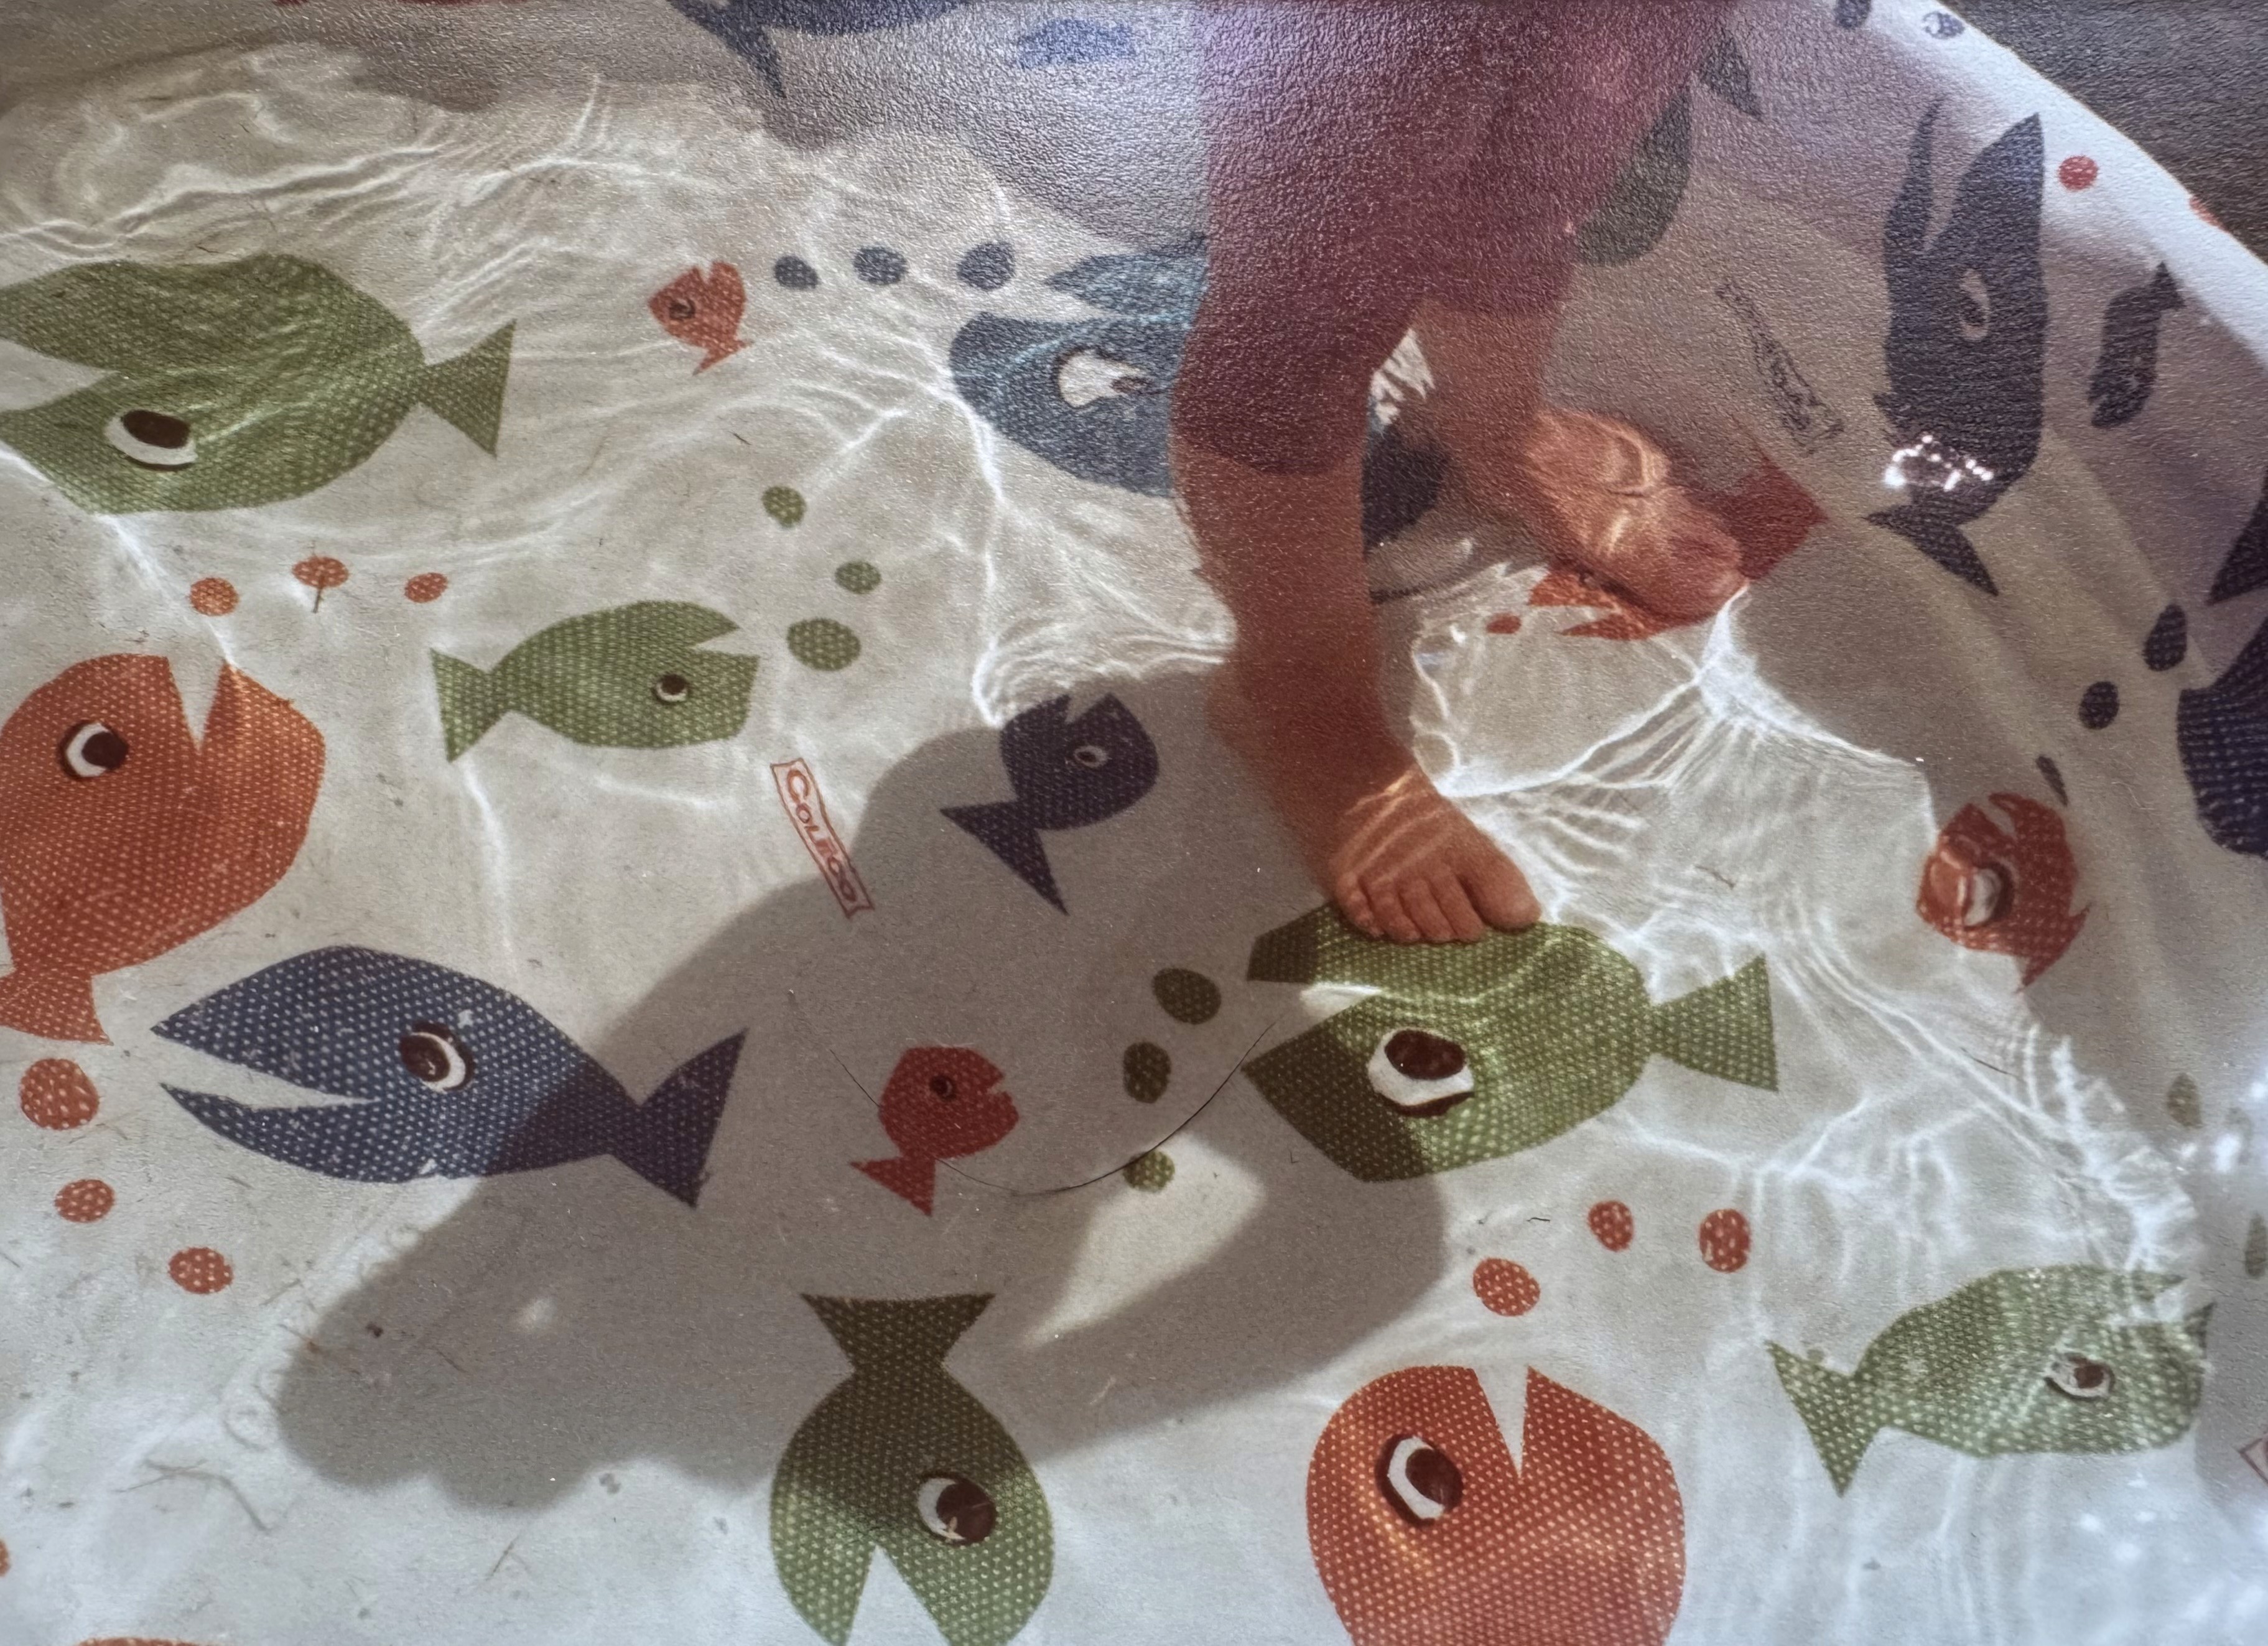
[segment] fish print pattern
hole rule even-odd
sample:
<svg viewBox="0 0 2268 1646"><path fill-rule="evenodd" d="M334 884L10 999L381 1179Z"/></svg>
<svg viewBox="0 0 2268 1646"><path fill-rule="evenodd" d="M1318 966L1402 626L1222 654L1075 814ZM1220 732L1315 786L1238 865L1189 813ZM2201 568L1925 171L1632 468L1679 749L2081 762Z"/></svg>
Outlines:
<svg viewBox="0 0 2268 1646"><path fill-rule="evenodd" d="M2207 596L2207 604L2214 604L2268 587L2268 477L2264 477L2261 496L2245 526L2242 528L2216 573Z"/></svg>
<svg viewBox="0 0 2268 1646"><path fill-rule="evenodd" d="M394 1184L422 1177L468 1177L550 1168L606 1155L688 1206L696 1204L744 1037L733 1034L682 1065L640 1104L616 1079L524 1000L479 979L427 962L362 948L340 946L309 952L266 968L182 1009L155 1027L161 1037L344 1103L298 1107L260 1107L170 1085L165 1089L183 1109L219 1136L283 1163L344 1180Z"/></svg>
<svg viewBox="0 0 2268 1646"><path fill-rule="evenodd" d="M2022 963L2019 988L2029 985L2060 957L2082 928L2088 911L2071 909L2079 875L2062 819L2047 806L2021 795L1996 792L1990 801L2010 822L2006 830L1976 803L1964 805L1945 826L1924 867L1916 907L1924 921L1962 948L2014 956Z"/></svg>
<svg viewBox="0 0 2268 1646"><path fill-rule="evenodd" d="M1131 27L1124 24L1108 24L1080 18L1063 17L1051 18L1020 36L1016 41L1016 62L1019 68L1030 69L1071 66L1137 56Z"/></svg>
<svg viewBox="0 0 2268 1646"><path fill-rule="evenodd" d="M943 815L978 840L1057 910L1067 912L1041 833L1090 826L1121 815L1151 792L1159 774L1158 751L1140 721L1113 695L1101 698L1076 718L1070 718L1067 695L1020 713L1000 729L999 756L1016 797L1012 801L944 808Z"/></svg>
<svg viewBox="0 0 2268 1646"><path fill-rule="evenodd" d="M222 668L201 742L192 737L169 663L162 657L116 653L77 663L31 693L0 727L0 904L13 970L0 978L0 1024L54 1039L105 1042L91 980L167 952L260 899L286 872L301 847L325 771L322 735L294 706L231 666Z"/></svg>
<svg viewBox="0 0 2268 1646"><path fill-rule="evenodd" d="M1908 492L1908 501L1867 517L1907 540L1938 565L1991 594L1999 591L1964 528L1984 514L2026 473L2037 454L2043 419L2043 367L2048 306L2040 255L2040 218L2044 165L2039 117L2020 121L1980 152L1961 177L1946 224L1933 240L1927 234L1933 203L1933 148L1940 107L1933 105L1916 129L1905 181L1885 221L1882 261L1892 315L1884 350L1889 388L1876 402L1903 444L1885 478Z"/></svg>
<svg viewBox="0 0 2268 1646"><path fill-rule="evenodd" d="M1366 1384L1334 1413L1310 1457L1306 1510L1312 1555L1334 1606L1355 1646L1660 1646L1679 1611L1684 1576L1683 1507L1673 1469L1660 1446L1635 1424L1533 1369L1528 1371L1521 1459L1515 1465L1478 1377L1466 1367L1422 1366L1395 1372Z"/></svg>
<svg viewBox="0 0 2268 1646"><path fill-rule="evenodd" d="M780 59L767 31L778 27L821 36L841 36L894 28L942 15L970 4L970 0L670 0L676 10L708 31L747 62L763 78L775 96L785 97Z"/></svg>
<svg viewBox="0 0 2268 1646"><path fill-rule="evenodd" d="M2001 1270L1901 1315L1874 1340L1850 1374L1768 1344L1778 1374L1838 1494L1847 1490L1867 1450L1883 1428L1895 1428L1980 1458L2020 1452L2111 1453L2148 1450L2169 1443L2189 1429L2201 1397L2208 1304L2177 1322L2130 1318L2178 1282L2178 1277L2080 1266Z"/></svg>
<svg viewBox="0 0 2268 1646"><path fill-rule="evenodd" d="M1584 262L1609 266L1631 262L1651 251L1667 233L1685 196L1690 179L1692 100L1690 88L1681 88L1636 148L1608 194L1577 231L1576 255ZM1764 111L1749 64L1734 37L1727 31L1713 40L1697 70L1697 81L1728 106L1752 118L1763 118Z"/></svg>
<svg viewBox="0 0 2268 1646"><path fill-rule="evenodd" d="M2161 316L2186 306L2165 264L2161 263L2149 281L2116 294L2106 307L2099 355L2087 390L2094 407L2091 422L2097 428L2113 427L2129 422L2142 411L2153 391L2156 378Z"/></svg>
<svg viewBox="0 0 2268 1646"><path fill-rule="evenodd" d="M1045 1495L1020 1448L999 1421L944 1368L945 1358L990 1300L976 1294L902 1302L806 1297L851 1364L851 1374L802 1421L782 1458L771 1487L770 1534L776 1568L793 1605L816 1633L836 1646L849 1640L874 1549L879 1547L929 1613L949 1646L999 1646L1020 1632L1047 1592L1052 1576L1052 1525Z"/></svg>
<svg viewBox="0 0 2268 1646"><path fill-rule="evenodd" d="M1702 1073L1764 1089L1776 1089L1777 1071L1767 970L1760 956L1730 976L1662 1006L1651 1003L1638 970L1589 931L1548 923L1455 946L1404 946L1365 936L1325 906L1263 934L1252 948L1248 975L1252 981L1364 985L1377 992L1248 1062L1244 1071L1271 1106L1339 1167L1366 1182L1423 1177L1535 1147L1612 1106L1631 1089L1655 1052Z"/></svg>
<svg viewBox="0 0 2268 1646"><path fill-rule="evenodd" d="M517 712L575 742L587 745L659 749L730 738L744 725L759 663L757 656L696 649L736 629L733 622L707 607L676 602L643 602L562 620L523 641L488 671L435 651L431 655L447 758L456 760L506 713Z"/></svg>
<svg viewBox="0 0 2268 1646"><path fill-rule="evenodd" d="M745 347L739 332L746 305L745 287L739 269L730 262L716 262L705 273L696 266L688 269L652 295L647 306L656 321L671 337L703 352L695 370L697 374Z"/></svg>
<svg viewBox="0 0 2268 1646"><path fill-rule="evenodd" d="M1001 1142L1016 1126L1019 1116L1011 1095L996 1089L1003 1073L978 1052L963 1047L917 1047L903 1053L892 1071L878 1104L880 1125L899 1154L892 1157L853 1163L858 1169L928 1215L932 1209L938 1162L979 1153Z"/></svg>
<svg viewBox="0 0 2268 1646"><path fill-rule="evenodd" d="M2235 853L2268 857L2268 623L2264 623L2232 662L2210 685L2181 692L2176 715L2177 746L2200 821L2215 843Z"/></svg>
<svg viewBox="0 0 2268 1646"><path fill-rule="evenodd" d="M307 494L358 467L421 405L440 415L488 454L497 450L514 327L506 323L465 354L429 364L410 328L382 305L313 262L264 254L220 264L164 266L114 261L72 268L0 289L0 339L108 374L85 388L41 405L0 413L0 439L91 513L215 510L264 505Z"/></svg>

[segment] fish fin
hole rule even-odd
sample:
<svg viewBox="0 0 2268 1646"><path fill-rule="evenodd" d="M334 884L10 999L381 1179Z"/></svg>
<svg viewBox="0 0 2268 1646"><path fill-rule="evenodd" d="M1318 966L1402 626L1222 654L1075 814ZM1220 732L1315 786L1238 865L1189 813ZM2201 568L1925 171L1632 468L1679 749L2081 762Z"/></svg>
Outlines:
<svg viewBox="0 0 2268 1646"><path fill-rule="evenodd" d="M2025 957L2019 987L2028 986L2057 962L2079 934L2089 910L2083 909L2066 919L2054 922L2042 930L2039 949Z"/></svg>
<svg viewBox="0 0 2268 1646"><path fill-rule="evenodd" d="M740 351L745 344L745 340L737 336L724 344L711 344L707 346L703 358L695 367L696 375Z"/></svg>
<svg viewBox="0 0 2268 1646"><path fill-rule="evenodd" d="M503 402L516 321L507 323L466 353L425 367L419 383L418 401L445 418L490 456L495 454L503 412Z"/></svg>
<svg viewBox="0 0 2268 1646"><path fill-rule="evenodd" d="M2184 1329L2195 1342L2201 1352L2206 1347L2209 1320L2214 1305L2208 1303L2184 1317L2183 1324Z"/></svg>
<svg viewBox="0 0 2268 1646"><path fill-rule="evenodd" d="M1808 1433L1838 1495L1846 1492L1863 1456L1881 1427L1869 1410L1865 1391L1857 1377L1794 1355L1776 1344L1768 1345L1778 1378Z"/></svg>
<svg viewBox="0 0 2268 1646"><path fill-rule="evenodd" d="M934 1162L925 1158L902 1155L890 1158L853 1163L856 1168L901 1197L905 1199L926 1215L932 1211L936 1172Z"/></svg>
<svg viewBox="0 0 2268 1646"><path fill-rule="evenodd" d="M1870 514L1868 520L1896 533L1947 571L1977 586L1988 594L1998 595L1997 585L1971 543L1958 528L1911 504Z"/></svg>
<svg viewBox="0 0 2268 1646"><path fill-rule="evenodd" d="M96 1012L91 978L58 973L37 973L20 967L0 978L0 1024L48 1039L109 1044Z"/></svg>
<svg viewBox="0 0 2268 1646"><path fill-rule="evenodd" d="M1764 1089L1777 1090L1777 1072L1768 971L1764 958L1759 956L1729 976L1654 1009L1652 1050L1698 1072Z"/></svg>
<svg viewBox="0 0 2268 1646"><path fill-rule="evenodd" d="M705 1175L707 1156L728 1095L746 1035L735 1033L676 1068L636 1111L611 1153L638 1176L690 1206L695 1206Z"/></svg>
<svg viewBox="0 0 2268 1646"><path fill-rule="evenodd" d="M2206 604L2215 604L2251 592L2268 584L2268 479L2264 479L2261 497L2244 528L2240 532L2220 565L2206 596Z"/></svg>
<svg viewBox="0 0 2268 1646"><path fill-rule="evenodd" d="M722 7L709 0L669 0L675 9L718 37L726 47L743 57L765 80L775 96L784 97L780 62L764 26L751 6L744 11L740 0L729 0Z"/></svg>
<svg viewBox="0 0 2268 1646"><path fill-rule="evenodd" d="M1039 831L1027 822L1024 808L1018 801L941 808L944 816L986 845L990 851L1058 911L1068 912L1057 886Z"/></svg>
<svg viewBox="0 0 2268 1646"><path fill-rule="evenodd" d="M482 737L511 707L494 675L435 651L431 655L448 761L454 761Z"/></svg>
<svg viewBox="0 0 2268 1646"><path fill-rule="evenodd" d="M855 1369L938 1366L990 1302L990 1293L903 1300L865 1300L805 1295L804 1301L812 1308Z"/></svg>

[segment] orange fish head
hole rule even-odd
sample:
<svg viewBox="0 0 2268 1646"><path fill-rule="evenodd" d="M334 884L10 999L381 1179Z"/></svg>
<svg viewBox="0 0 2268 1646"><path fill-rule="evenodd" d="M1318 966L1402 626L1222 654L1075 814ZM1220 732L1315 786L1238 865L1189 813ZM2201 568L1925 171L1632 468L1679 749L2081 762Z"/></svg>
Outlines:
<svg viewBox="0 0 2268 1646"><path fill-rule="evenodd" d="M2051 809L2023 795L1995 793L1990 799L2014 826L2005 830L1976 803L1965 804L1945 826L1924 867L1916 907L1924 921L1965 948L2013 956L2023 963L2021 984L2029 984L2058 959L2082 926L2086 913L2070 912L2077 878L2076 864L2061 819Z"/></svg>
<svg viewBox="0 0 2268 1646"><path fill-rule="evenodd" d="M704 370L743 346L737 332L745 309L745 288L738 269L730 262L718 262L705 274L697 265L688 269L650 298L648 309L670 336L704 351L696 372Z"/></svg>
<svg viewBox="0 0 2268 1646"><path fill-rule="evenodd" d="M886 1084L881 1099L881 1121L890 1140L908 1155L939 1159L974 1153L1001 1141L1017 1124L1018 1115L1011 1095L996 1089L1003 1073L980 1052L963 1047L931 1046L910 1049L900 1058Z"/></svg>

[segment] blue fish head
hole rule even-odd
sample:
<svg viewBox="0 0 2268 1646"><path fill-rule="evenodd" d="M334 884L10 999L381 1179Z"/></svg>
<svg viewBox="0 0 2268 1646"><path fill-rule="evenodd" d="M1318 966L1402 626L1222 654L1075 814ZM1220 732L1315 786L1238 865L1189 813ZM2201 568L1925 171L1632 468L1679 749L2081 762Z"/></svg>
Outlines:
<svg viewBox="0 0 2268 1646"><path fill-rule="evenodd" d="M778 59L767 31L777 26L819 35L845 35L896 27L944 14L970 4L970 0L670 0L677 11L711 33L762 73L776 95L784 95Z"/></svg>
<svg viewBox="0 0 2268 1646"><path fill-rule="evenodd" d="M155 1034L234 1064L328 1096L362 1100L424 1100L439 1092L478 1103L498 1125L568 1087L594 1081L613 1087L611 1077L547 1020L517 998L478 979L429 963L357 947L332 947L280 962L209 995L155 1026Z"/></svg>
<svg viewBox="0 0 2268 1646"><path fill-rule="evenodd" d="M1000 732L1000 755L1026 819L1034 829L1059 830L1091 825L1119 814L1149 793L1160 773L1157 749L1138 719L1114 696L1104 696L1076 718L1068 717L1070 698L1061 698L1018 714Z"/></svg>

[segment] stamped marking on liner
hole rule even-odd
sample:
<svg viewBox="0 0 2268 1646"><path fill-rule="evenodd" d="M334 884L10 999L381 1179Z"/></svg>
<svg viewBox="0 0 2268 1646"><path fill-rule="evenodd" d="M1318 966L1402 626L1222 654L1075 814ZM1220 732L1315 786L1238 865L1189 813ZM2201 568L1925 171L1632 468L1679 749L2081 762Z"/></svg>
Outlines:
<svg viewBox="0 0 2268 1646"><path fill-rule="evenodd" d="M770 766L781 804L847 919L877 907L850 860L849 850L830 823L815 776L806 760L799 758Z"/></svg>

